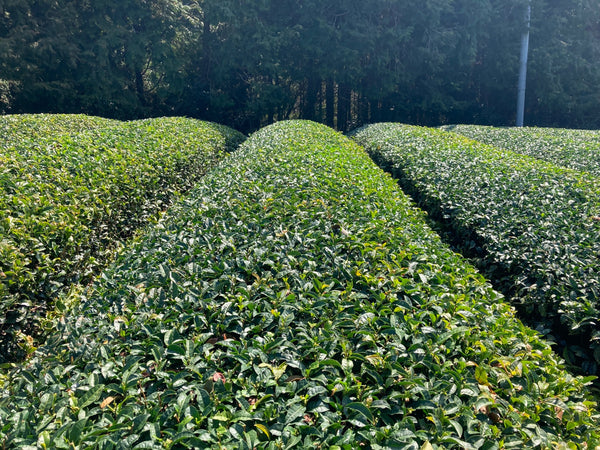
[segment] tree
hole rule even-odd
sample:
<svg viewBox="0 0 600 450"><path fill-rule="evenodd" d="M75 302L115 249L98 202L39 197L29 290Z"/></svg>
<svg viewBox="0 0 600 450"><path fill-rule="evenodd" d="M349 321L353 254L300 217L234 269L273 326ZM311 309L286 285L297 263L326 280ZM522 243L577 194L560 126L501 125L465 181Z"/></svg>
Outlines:
<svg viewBox="0 0 600 450"><path fill-rule="evenodd" d="M529 79L531 87L526 103L531 123L535 125L590 128L600 128L600 92L597 88L600 84L600 41L597 32L600 21L600 11L597 1L585 0L538 0L533 2L531 46L532 53Z"/></svg>
<svg viewBox="0 0 600 450"><path fill-rule="evenodd" d="M514 124L520 38L526 0L124 0L118 4L107 0L5 0L0 7L0 109L18 112L81 112L119 118L133 118L154 115L186 115L220 122L248 132L273 121L299 117L320 121L344 131L366 122L397 121L430 125L445 123L476 123L506 125ZM599 126L600 12L595 0L533 0L526 121L531 124L565 126Z"/></svg>
<svg viewBox="0 0 600 450"><path fill-rule="evenodd" d="M85 112L113 117L128 118L149 115L167 99L178 95L176 91L183 89L179 69L187 55L197 22L192 5L175 0L125 0L119 3L97 0L52 1L48 0L20 0L4 5L4 16L9 19L7 25L0 30L0 63L10 79L19 80L20 88L16 107L22 112Z"/></svg>

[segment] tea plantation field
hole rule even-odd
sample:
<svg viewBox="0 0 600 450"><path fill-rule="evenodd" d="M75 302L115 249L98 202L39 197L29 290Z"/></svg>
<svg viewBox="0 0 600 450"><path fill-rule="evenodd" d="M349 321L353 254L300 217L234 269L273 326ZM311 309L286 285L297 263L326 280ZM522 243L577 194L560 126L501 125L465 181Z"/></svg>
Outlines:
<svg viewBox="0 0 600 450"><path fill-rule="evenodd" d="M486 145L445 131L394 124L376 124L359 131L356 138L379 164L400 180L401 185L415 197L419 204L444 223L458 249L475 258L483 272L540 328L566 344L565 357L588 373L599 373L600 345L600 179L591 174L593 165L598 162L598 152L576 156L569 150L572 141L566 138L564 148L557 144L554 154L572 154L572 161L587 162L590 172L578 171L526 155ZM552 135L552 130L534 132L530 138L534 141L539 134ZM566 131L555 135L556 143L570 132ZM495 136L496 130L489 130L488 137ZM527 134L526 130L518 132L521 137Z"/></svg>
<svg viewBox="0 0 600 450"><path fill-rule="evenodd" d="M0 443L6 448L154 448L285 449L290 448L369 449L591 449L600 446L600 416L589 390L590 380L570 374L545 340L520 322L504 298L464 258L450 250L426 224L424 213L401 191L396 181L376 166L360 145L327 127L308 121L287 121L260 129L195 183L187 195L176 202L155 226L124 246L116 260L54 321L56 332L23 363L5 368L0 376Z"/></svg>
<svg viewBox="0 0 600 450"><path fill-rule="evenodd" d="M600 177L600 130L579 130L525 127L515 128L502 128L486 126L468 125L453 125L442 128L496 147L504 148L512 151L548 161L561 166L588 172L596 177Z"/></svg>
<svg viewBox="0 0 600 450"><path fill-rule="evenodd" d="M113 125L118 125L119 121L104 118L85 115L69 114L23 114L21 115L6 115L0 116L0 136L2 137L0 144L4 152L14 146L38 145L43 141L51 141L53 137L62 134L75 134L82 132Z"/></svg>
<svg viewBox="0 0 600 450"><path fill-rule="evenodd" d="M125 123L95 117L76 115L16 115L0 117L0 329L0 363L21 358L32 344L31 338L40 332L40 322L49 307L57 306L58 299L75 286L88 284L110 258L121 243L165 208L182 192L186 191L212 166L245 138L240 133L219 125L180 118L159 118Z"/></svg>

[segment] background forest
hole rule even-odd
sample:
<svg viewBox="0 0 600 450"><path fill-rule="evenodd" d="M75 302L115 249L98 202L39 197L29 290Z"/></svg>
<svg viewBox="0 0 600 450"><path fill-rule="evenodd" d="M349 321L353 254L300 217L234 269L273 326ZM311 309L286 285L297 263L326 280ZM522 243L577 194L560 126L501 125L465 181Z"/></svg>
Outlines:
<svg viewBox="0 0 600 450"><path fill-rule="evenodd" d="M83 113L121 119L166 115L182 115L215 121L248 132L275 120L301 117L346 130L368 122L391 121L428 125L463 123L514 125L521 35L525 29L526 0L118 0L0 0L0 113L56 112ZM600 128L600 2L596 0L531 0L532 13L525 124L577 128Z"/></svg>

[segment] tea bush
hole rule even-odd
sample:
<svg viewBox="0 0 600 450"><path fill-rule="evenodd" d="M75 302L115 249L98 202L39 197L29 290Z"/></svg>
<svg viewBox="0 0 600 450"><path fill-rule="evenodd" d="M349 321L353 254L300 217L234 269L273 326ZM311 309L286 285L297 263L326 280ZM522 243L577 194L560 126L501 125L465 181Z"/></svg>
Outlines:
<svg viewBox="0 0 600 450"><path fill-rule="evenodd" d="M361 147L325 126L303 121L279 122L255 133L230 157L212 171L145 236L131 243L59 325L61 330L22 367L9 372L0 383L0 441L5 447L112 448L219 448L226 449L329 448L484 449L507 448L591 448L600 442L599 416L584 387L589 380L571 376L560 365L548 344L514 318L514 312L475 269L444 245L392 179L376 167Z"/></svg>
<svg viewBox="0 0 600 450"><path fill-rule="evenodd" d="M75 283L86 285L120 243L164 209L179 193L188 189L212 166L244 139L241 134L222 126L190 119L164 118L122 123L92 117L39 115L3 117L0 126L7 133L0 150L0 363L21 358L23 352L16 345L15 335L36 333L35 324L57 297Z"/></svg>
<svg viewBox="0 0 600 450"><path fill-rule="evenodd" d="M66 133L73 134L89 130L113 125L117 125L119 121L81 114L16 114L14 115L0 115L0 147L5 149L16 145L21 146L31 145L31 141L51 140L57 135Z"/></svg>
<svg viewBox="0 0 600 450"><path fill-rule="evenodd" d="M564 356L588 373L597 373L600 360L600 332L598 327L600 316L600 186L595 178L586 173L564 168L533 158L482 144L454 134L438 130L394 124L376 124L360 130L355 137L380 165L393 173L423 206L450 228L458 248L476 258L486 273L529 317L538 322L541 330L550 330L556 339L564 339L567 346Z"/></svg>
<svg viewBox="0 0 600 450"><path fill-rule="evenodd" d="M443 128L490 145L507 149L512 151L548 161L561 166L588 172L593 176L600 177L600 131L594 130L581 130L529 127L520 127L502 128L486 126L468 125L451 125Z"/></svg>

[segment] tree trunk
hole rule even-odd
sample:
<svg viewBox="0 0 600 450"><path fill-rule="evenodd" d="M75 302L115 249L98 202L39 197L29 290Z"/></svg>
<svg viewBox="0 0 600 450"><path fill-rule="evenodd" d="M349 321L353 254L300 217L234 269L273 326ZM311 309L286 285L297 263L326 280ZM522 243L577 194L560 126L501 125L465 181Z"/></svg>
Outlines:
<svg viewBox="0 0 600 450"><path fill-rule="evenodd" d="M315 114L318 98L318 93L320 85L320 80L312 76L306 80L302 111L302 118L309 120L315 120Z"/></svg>
<svg viewBox="0 0 600 450"><path fill-rule="evenodd" d="M338 103L337 126L338 131L347 132L350 121L351 95L351 90L348 85L344 83L340 83L338 87Z"/></svg>
<svg viewBox="0 0 600 450"><path fill-rule="evenodd" d="M329 77L326 81L326 88L325 109L326 107L325 122L327 126L334 127L335 125L334 121L335 113L335 84L333 78Z"/></svg>
<svg viewBox="0 0 600 450"><path fill-rule="evenodd" d="M361 126L370 122L371 121L370 116L369 109L370 111L370 105L368 99L363 95L359 95L359 104L357 126Z"/></svg>
<svg viewBox="0 0 600 450"><path fill-rule="evenodd" d="M146 106L147 104L144 85L143 74L141 70L136 70L135 73L135 83L136 91L138 98L139 101L142 106Z"/></svg>

